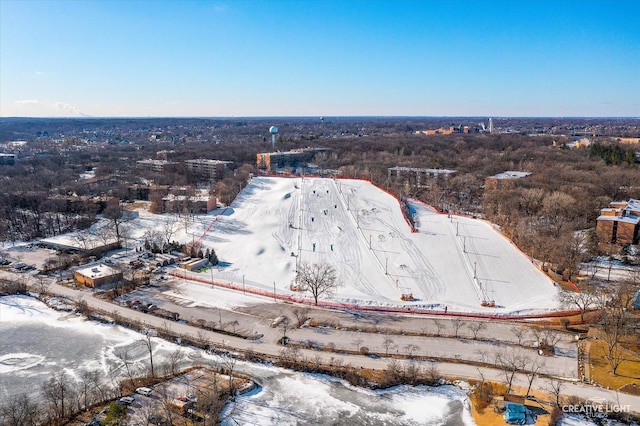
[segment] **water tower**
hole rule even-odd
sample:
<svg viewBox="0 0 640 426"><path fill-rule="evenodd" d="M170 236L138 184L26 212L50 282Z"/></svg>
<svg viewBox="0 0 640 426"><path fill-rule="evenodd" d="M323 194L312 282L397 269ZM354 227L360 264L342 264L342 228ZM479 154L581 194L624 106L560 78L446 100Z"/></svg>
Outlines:
<svg viewBox="0 0 640 426"><path fill-rule="evenodd" d="M275 148L276 138L276 136L278 132L278 127L274 126L271 126L269 130L272 136L272 144L273 148Z"/></svg>

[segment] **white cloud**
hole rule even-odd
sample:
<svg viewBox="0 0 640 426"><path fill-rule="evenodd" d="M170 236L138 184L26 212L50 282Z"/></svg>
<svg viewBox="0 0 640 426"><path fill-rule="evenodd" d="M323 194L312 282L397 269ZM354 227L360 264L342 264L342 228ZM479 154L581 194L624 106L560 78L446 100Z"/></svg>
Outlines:
<svg viewBox="0 0 640 426"><path fill-rule="evenodd" d="M89 116L81 112L79 108L69 103L58 101L52 102L33 99L15 100L14 107L9 114L2 114L6 116L22 116L45 117L62 117Z"/></svg>
<svg viewBox="0 0 640 426"><path fill-rule="evenodd" d="M39 104L39 101L37 100L19 100L14 102L17 104L20 105L35 105Z"/></svg>

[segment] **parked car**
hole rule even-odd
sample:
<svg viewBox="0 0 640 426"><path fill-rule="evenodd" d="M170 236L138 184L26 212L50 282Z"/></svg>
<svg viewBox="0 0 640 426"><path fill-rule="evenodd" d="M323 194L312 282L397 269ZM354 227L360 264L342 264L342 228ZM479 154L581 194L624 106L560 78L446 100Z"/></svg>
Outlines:
<svg viewBox="0 0 640 426"><path fill-rule="evenodd" d="M152 393L152 389L147 387L140 387L135 390L136 393L146 396L148 396Z"/></svg>
<svg viewBox="0 0 640 426"><path fill-rule="evenodd" d="M118 402L119 403L122 405L131 405L135 400L136 399L132 396L126 396L121 398L120 398Z"/></svg>

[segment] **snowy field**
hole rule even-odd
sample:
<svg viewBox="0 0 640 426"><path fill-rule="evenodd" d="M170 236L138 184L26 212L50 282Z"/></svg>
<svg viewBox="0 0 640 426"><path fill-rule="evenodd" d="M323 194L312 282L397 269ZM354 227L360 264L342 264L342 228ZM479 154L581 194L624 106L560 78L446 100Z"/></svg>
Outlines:
<svg viewBox="0 0 640 426"><path fill-rule="evenodd" d="M325 376L297 373L270 366L239 362L235 370L253 376L261 385L256 391L238 398L226 411L225 425L363 424L374 425L445 425L458 426L473 425L466 391L453 386L445 386L434 388L423 386L416 387L402 386L382 391L374 391L353 387L342 381ZM35 299L19 296L0 297L0 379L0 401L28 390L34 397L42 383L61 369L77 380L83 371L100 371L107 380L113 377L124 377L124 368L114 353L127 348L134 368L144 369L148 364L148 352L139 346L140 334L124 328L87 321L74 317L64 320L66 314L54 311ZM177 350L179 346L154 338L154 359L159 366L166 360L168 354ZM182 347L185 358L199 364L215 365L217 358L195 349Z"/></svg>
<svg viewBox="0 0 640 426"><path fill-rule="evenodd" d="M172 239L185 242L201 241L204 248L214 248L221 262L219 267L202 272L199 278L243 285L247 288L300 297L309 295L289 291L295 280L297 264L327 262L336 268L341 285L331 299L336 302L387 307L406 307L452 311L515 314L543 313L558 308L558 289L550 279L536 268L530 260L488 223L470 218L440 214L417 202L410 202L418 232L412 233L394 197L365 181L316 178L285 178L255 177L230 207L204 215L155 215L140 207L131 214L132 220L126 224L128 238L124 242L129 247L143 245L143 236L151 229L163 235L167 227L172 229ZM61 244L78 245L78 235L68 234L47 239ZM263 298L248 296L244 302L263 303ZM402 294L411 294L415 301L401 301ZM496 306L491 308L480 306L483 301L492 301ZM92 230L105 226L104 220L93 226ZM217 302L193 299L204 304Z"/></svg>
<svg viewBox="0 0 640 426"><path fill-rule="evenodd" d="M240 283L244 280L246 285L272 291L275 282L278 292L286 292L295 279L296 262L327 262L335 267L342 285L333 297L336 301L366 305L422 307L470 312L474 311L510 313L541 312L557 308L558 289L550 279L533 266L532 262L489 224L475 219L439 214L419 203L411 203L418 232L412 233L402 214L396 199L368 182L356 180L338 180L318 178L260 178L254 179L235 201L217 220L202 240L205 246L214 247L225 267L203 274L204 278ZM405 303L400 298L403 293L410 293L417 300ZM482 300L495 301L496 308L481 307Z"/></svg>

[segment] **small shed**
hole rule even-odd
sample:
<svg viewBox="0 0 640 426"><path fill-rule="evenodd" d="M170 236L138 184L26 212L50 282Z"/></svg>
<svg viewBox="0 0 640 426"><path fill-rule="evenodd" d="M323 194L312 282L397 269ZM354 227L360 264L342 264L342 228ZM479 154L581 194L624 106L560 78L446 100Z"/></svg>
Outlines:
<svg viewBox="0 0 640 426"><path fill-rule="evenodd" d="M524 397L516 395L510 394L506 394L504 397L504 404L505 408L504 417L505 422L509 424L521 425L525 424L526 418L526 408L524 404Z"/></svg>

